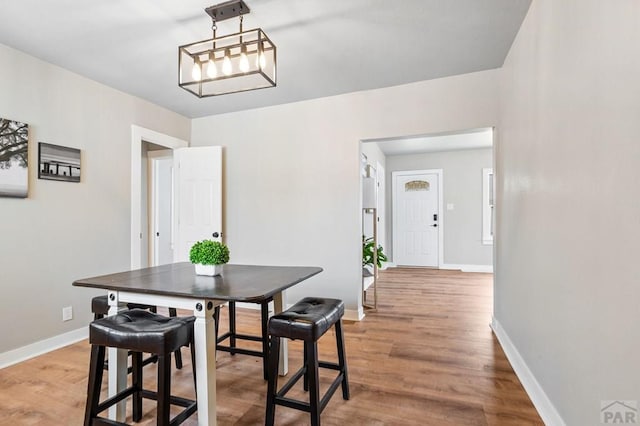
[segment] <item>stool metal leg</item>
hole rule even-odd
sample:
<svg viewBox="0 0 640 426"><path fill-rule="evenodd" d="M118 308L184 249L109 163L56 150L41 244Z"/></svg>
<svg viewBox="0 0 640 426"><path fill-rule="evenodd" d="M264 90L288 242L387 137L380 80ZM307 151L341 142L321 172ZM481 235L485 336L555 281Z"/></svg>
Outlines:
<svg viewBox="0 0 640 426"><path fill-rule="evenodd" d="M177 369L182 369L183 365L181 352L180 348L174 352L175 358L175 364ZM177 317L177 312L176 308L169 308L169 316L172 317Z"/></svg>
<svg viewBox="0 0 640 426"><path fill-rule="evenodd" d="M268 380L268 354L269 350L268 325L268 302L263 302L261 305L262 341L263 367L263 376L264 380Z"/></svg>
<svg viewBox="0 0 640 426"><path fill-rule="evenodd" d="M307 358L306 371L308 375L309 383L309 397L311 421L311 426L320 426L320 405L319 376L318 372L319 368L317 342L313 341L305 341L304 345L304 349L307 354Z"/></svg>
<svg viewBox="0 0 640 426"><path fill-rule="evenodd" d="M341 318L335 325L338 357L340 370L342 374L342 379L341 388L342 386L343 399L347 400L350 398L349 391L348 376L346 360L345 352L344 337L342 327L342 320Z"/></svg>
<svg viewBox="0 0 640 426"><path fill-rule="evenodd" d="M220 306L216 306L214 309L213 320L214 318L215 334L215 338L216 346L218 342L219 328L220 310Z"/></svg>
<svg viewBox="0 0 640 426"><path fill-rule="evenodd" d="M170 422L170 396L171 374L171 355L158 355L158 374L157 397L157 426L169 426Z"/></svg>
<svg viewBox="0 0 640 426"><path fill-rule="evenodd" d="M234 356L236 352L233 350L236 346L236 306L234 301L228 302L229 308L229 319L230 341L230 345L228 345L232 348L230 351L231 356Z"/></svg>
<svg viewBox="0 0 640 426"><path fill-rule="evenodd" d="M195 345L195 341L192 341L190 345L191 360L194 385L194 389L196 392L196 397L197 395L197 386L196 365L196 358Z"/></svg>
<svg viewBox="0 0 640 426"><path fill-rule="evenodd" d="M132 385L136 390L133 395L133 413L132 417L134 422L140 421L142 417L142 388L143 384L142 377L142 352L132 352Z"/></svg>
<svg viewBox="0 0 640 426"><path fill-rule="evenodd" d="M89 426L93 423L93 419L97 414L97 408L99 403L101 384L102 384L103 368L105 353L105 348L102 346L92 345L91 350L90 365L87 394L87 399L85 411L84 426Z"/></svg>
<svg viewBox="0 0 640 426"><path fill-rule="evenodd" d="M279 359L280 341L279 337L272 336L270 339L270 345L268 355L268 384L266 408L265 425L268 426L273 426L275 421L275 410L276 406L275 402L275 398L277 390L278 372Z"/></svg>
<svg viewBox="0 0 640 426"><path fill-rule="evenodd" d="M309 390L309 386L308 365L308 358L307 351L303 349L303 367L305 370L303 378L303 387L304 391L308 391Z"/></svg>

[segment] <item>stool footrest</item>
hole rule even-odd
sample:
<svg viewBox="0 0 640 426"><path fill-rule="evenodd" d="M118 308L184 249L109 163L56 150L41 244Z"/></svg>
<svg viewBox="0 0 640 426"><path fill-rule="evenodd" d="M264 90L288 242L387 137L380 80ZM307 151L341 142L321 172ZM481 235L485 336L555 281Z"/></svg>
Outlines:
<svg viewBox="0 0 640 426"><path fill-rule="evenodd" d="M341 385L344 378L344 375L341 371L336 378L327 390L325 394L322 398L320 402L320 412L322 412L337 389Z"/></svg>
<svg viewBox="0 0 640 426"><path fill-rule="evenodd" d="M261 351L251 350L242 348L226 346L217 346L217 350L224 352L234 353L259 357L263 358L263 355Z"/></svg>
<svg viewBox="0 0 640 426"><path fill-rule="evenodd" d="M195 404L195 401L191 400L181 397L171 395L169 399L171 404L183 407L188 407L193 404ZM157 392L143 389L142 394L143 398L149 399L157 401Z"/></svg>
<svg viewBox="0 0 640 426"><path fill-rule="evenodd" d="M298 370L276 394L277 397L283 397L297 382L304 374L306 371L306 367L304 366Z"/></svg>
<svg viewBox="0 0 640 426"><path fill-rule="evenodd" d="M235 334L236 339L240 339L244 340L253 341L262 342L262 337L260 336L249 335L241 334Z"/></svg>
<svg viewBox="0 0 640 426"><path fill-rule="evenodd" d="M96 413L99 413L121 401L132 395L137 389L133 387L130 387L118 393L112 397L99 404L98 405Z"/></svg>
<svg viewBox="0 0 640 426"><path fill-rule="evenodd" d="M329 362L319 361L319 367L335 370L340 372L341 368L338 364Z"/></svg>
<svg viewBox="0 0 640 426"><path fill-rule="evenodd" d="M286 394L306 372L306 367L304 366L298 370L276 394L274 400L275 404L286 406L292 408L310 412L310 404L305 402L300 401L285 397ZM344 379L344 374L337 364L320 361L318 363L319 367L340 371L340 372L329 387L320 401L319 411L322 412L339 386L341 385Z"/></svg>
<svg viewBox="0 0 640 426"><path fill-rule="evenodd" d="M306 402L303 402L289 398L278 396L276 396L274 400L276 404L303 411L310 412L310 404Z"/></svg>

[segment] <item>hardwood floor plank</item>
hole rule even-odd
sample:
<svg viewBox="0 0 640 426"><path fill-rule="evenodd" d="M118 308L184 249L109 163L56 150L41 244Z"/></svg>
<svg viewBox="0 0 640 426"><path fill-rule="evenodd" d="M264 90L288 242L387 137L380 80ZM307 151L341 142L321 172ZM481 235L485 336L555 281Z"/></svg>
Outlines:
<svg viewBox="0 0 640 426"><path fill-rule="evenodd" d="M481 426L542 425L541 421L489 327L492 309L492 275L414 268L397 268L381 272L378 285L379 307L377 312L367 312L366 318L361 322L343 321L352 398L345 402L338 391L322 413L323 425L477 425ZM79 425L82 421L86 394L89 345L84 341L0 370L0 425ZM218 425L263 425L266 384L262 379L262 364L258 358L220 352L217 358ZM189 398L194 397L189 351L183 350L184 369L173 373L172 386L175 394ZM240 333L259 334L259 311L238 308L237 327ZM276 413L276 425L309 425L308 414L278 406ZM330 331L318 342L322 360L336 361L335 335ZM294 340L290 345L290 371L295 371L302 363L302 343ZM142 425L155 425L155 402L144 400ZM155 365L144 368L145 387L155 389ZM336 372L321 370L320 383L323 392L329 385ZM304 398L307 394L298 386L292 390L290 396ZM228 310L222 309L222 330L226 329ZM197 425L197 416L193 416L184 425ZM241 342L249 347L259 348L251 343ZM103 396L106 392L106 381L103 385Z"/></svg>

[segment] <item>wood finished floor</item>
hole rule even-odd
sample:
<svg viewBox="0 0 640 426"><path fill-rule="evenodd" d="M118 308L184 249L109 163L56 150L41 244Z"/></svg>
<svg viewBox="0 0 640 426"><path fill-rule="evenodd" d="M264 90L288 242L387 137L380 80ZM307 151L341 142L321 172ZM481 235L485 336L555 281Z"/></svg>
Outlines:
<svg viewBox="0 0 640 426"><path fill-rule="evenodd" d="M351 393L350 401L342 401L340 391L336 392L322 415L323 425L539 425L543 423L523 389L489 327L492 303L492 275L421 269L398 268L382 272L379 284L379 307L377 312L369 312L362 322L345 322L345 334ZM7 368L0 370L0 425L81 425L85 401L89 346L86 340ZM218 425L263 425L266 384L262 379L261 364L258 358L218 353L217 368ZM173 393L187 397L194 396L188 351L184 348L185 368L173 374ZM307 414L279 406L276 411L276 425L302 425L309 424ZM238 308L238 331L253 334L259 332L259 312ZM336 360L335 337L330 331L320 342L321 359ZM290 371L295 371L301 363L302 355L300 342L290 342ZM145 399L143 425L154 425L155 402ZM145 381L151 389L155 386L155 365L145 367ZM322 390L326 389L334 373L321 371ZM184 425L197 425L196 417L191 417ZM304 396L303 391L295 389L290 396ZM226 324L226 308L221 323Z"/></svg>

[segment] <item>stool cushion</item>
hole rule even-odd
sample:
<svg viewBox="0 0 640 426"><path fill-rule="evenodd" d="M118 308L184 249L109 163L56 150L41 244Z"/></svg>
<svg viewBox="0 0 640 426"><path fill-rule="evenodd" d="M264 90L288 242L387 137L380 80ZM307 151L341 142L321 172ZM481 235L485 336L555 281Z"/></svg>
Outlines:
<svg viewBox="0 0 640 426"><path fill-rule="evenodd" d="M92 313L106 316L107 314L108 316L109 306L107 294L103 296L97 296L92 299L91 307ZM132 303L128 303L127 306L128 309L150 309L154 307L152 305L148 305ZM125 306L122 303L121 306Z"/></svg>
<svg viewBox="0 0 640 426"><path fill-rule="evenodd" d="M97 296L92 299L91 305L92 313L102 315L107 315L108 313L109 307L107 295L102 296Z"/></svg>
<svg viewBox="0 0 640 426"><path fill-rule="evenodd" d="M90 344L120 348L140 352L159 354L166 354L175 351L181 347L189 345L192 340L195 317L166 317L144 310L134 309L93 321L90 325Z"/></svg>
<svg viewBox="0 0 640 426"><path fill-rule="evenodd" d="M269 320L268 329L270 335L274 336L311 341L316 341L330 328L344 316L344 305L342 300L325 298L308 297L301 300L285 311L274 316Z"/></svg>

